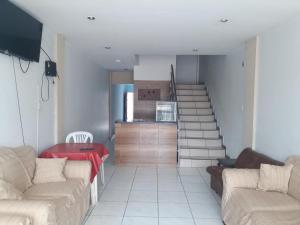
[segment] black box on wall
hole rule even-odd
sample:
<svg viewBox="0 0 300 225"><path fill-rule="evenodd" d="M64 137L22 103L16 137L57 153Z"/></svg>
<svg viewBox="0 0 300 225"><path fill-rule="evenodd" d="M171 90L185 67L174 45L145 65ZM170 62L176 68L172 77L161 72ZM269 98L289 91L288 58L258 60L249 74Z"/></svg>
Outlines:
<svg viewBox="0 0 300 225"><path fill-rule="evenodd" d="M56 63L52 61L45 61L45 74L46 76L55 77L57 76L57 72Z"/></svg>

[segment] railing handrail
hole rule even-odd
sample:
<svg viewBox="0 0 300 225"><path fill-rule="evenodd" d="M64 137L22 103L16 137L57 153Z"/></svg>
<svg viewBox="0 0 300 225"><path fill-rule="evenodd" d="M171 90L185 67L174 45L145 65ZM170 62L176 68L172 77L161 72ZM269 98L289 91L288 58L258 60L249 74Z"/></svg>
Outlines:
<svg viewBox="0 0 300 225"><path fill-rule="evenodd" d="M175 102L176 102L177 108L176 106L177 114L177 122L179 118L178 106L177 99L177 95L176 84L174 70L173 64L171 64L171 100Z"/></svg>
<svg viewBox="0 0 300 225"><path fill-rule="evenodd" d="M177 102L177 99L176 86L174 71L174 68L172 63L171 65L171 85L172 91L171 89L172 93L172 99L170 99Z"/></svg>
<svg viewBox="0 0 300 225"><path fill-rule="evenodd" d="M177 99L177 95L176 84L174 70L173 64L171 64L171 101L177 102L176 103L176 117L177 131L179 128L179 109ZM179 157L178 150L179 152L178 140L177 143L177 163L179 159ZM177 132L177 141L178 139L178 130Z"/></svg>

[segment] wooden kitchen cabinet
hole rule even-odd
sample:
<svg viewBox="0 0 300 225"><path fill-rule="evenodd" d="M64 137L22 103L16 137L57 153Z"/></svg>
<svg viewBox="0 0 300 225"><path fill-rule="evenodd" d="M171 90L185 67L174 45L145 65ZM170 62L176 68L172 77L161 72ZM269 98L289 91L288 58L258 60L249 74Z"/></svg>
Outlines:
<svg viewBox="0 0 300 225"><path fill-rule="evenodd" d="M142 122L138 122L136 123L116 123L115 126L116 135L115 144L115 164L146 165L144 164L155 165L177 165L177 127L176 123Z"/></svg>

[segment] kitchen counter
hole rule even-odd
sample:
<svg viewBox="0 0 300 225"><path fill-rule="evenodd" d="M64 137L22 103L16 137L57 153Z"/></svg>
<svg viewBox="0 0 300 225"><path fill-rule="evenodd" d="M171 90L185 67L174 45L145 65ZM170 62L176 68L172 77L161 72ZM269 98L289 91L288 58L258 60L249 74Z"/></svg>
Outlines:
<svg viewBox="0 0 300 225"><path fill-rule="evenodd" d="M138 121L128 122L124 121L116 122L116 124L156 124L154 123L161 124L176 124L177 122L160 121L151 120L136 120Z"/></svg>
<svg viewBox="0 0 300 225"><path fill-rule="evenodd" d="M141 121L136 121L131 123L125 122L119 122L115 123L115 130L116 134L115 145L115 164L151 164L153 165L168 164L176 165L177 161L177 124L170 122Z"/></svg>

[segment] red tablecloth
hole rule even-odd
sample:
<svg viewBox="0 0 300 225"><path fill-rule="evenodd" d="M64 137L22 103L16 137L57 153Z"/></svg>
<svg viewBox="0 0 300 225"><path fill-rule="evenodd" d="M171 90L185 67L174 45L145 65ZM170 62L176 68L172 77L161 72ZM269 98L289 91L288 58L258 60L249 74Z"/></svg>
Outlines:
<svg viewBox="0 0 300 225"><path fill-rule="evenodd" d="M62 144L58 144L42 152L39 157L44 158L62 158L67 157L69 161L70 160L88 160L90 161L92 165L91 178L91 182L93 182L94 178L97 174L99 171L101 164L105 162L103 161L109 156L109 152L103 144L99 144L95 143L91 144L73 144L75 143L69 144L66 143ZM84 149L90 149L88 150L82 150Z"/></svg>

